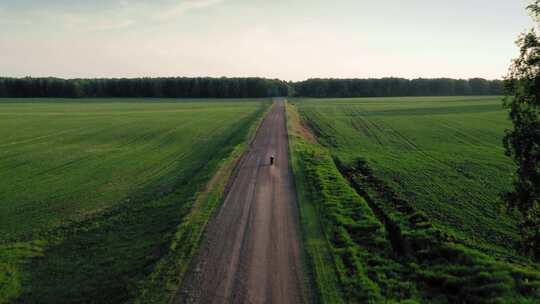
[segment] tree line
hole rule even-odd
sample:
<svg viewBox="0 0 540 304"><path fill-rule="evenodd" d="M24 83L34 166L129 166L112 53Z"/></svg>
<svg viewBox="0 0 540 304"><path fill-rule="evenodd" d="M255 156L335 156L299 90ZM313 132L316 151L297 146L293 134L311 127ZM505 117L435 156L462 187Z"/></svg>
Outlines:
<svg viewBox="0 0 540 304"><path fill-rule="evenodd" d="M24 78L0 78L0 97L65 97L70 98L97 97L142 97L183 98L246 98L288 96L290 87L286 82L275 79L253 78L192 78L180 77L158 78L139 78L99 79L71 79L49 78L37 78L28 77Z"/></svg>
<svg viewBox="0 0 540 304"><path fill-rule="evenodd" d="M503 94L503 82L500 80L488 80L480 78L475 78L466 80L462 79L451 79L447 78L429 79L423 79L384 78L380 79L311 79L293 84L297 96L312 97L381 97L404 96L455 96L478 95L499 95Z"/></svg>
<svg viewBox="0 0 540 304"><path fill-rule="evenodd" d="M245 98L287 96L322 97L380 97L403 96L455 96L478 95L501 95L503 91L503 82L499 80L488 80L476 78L466 80L442 78L436 79L410 79L396 78L366 79L313 79L297 82L287 82L276 79L254 78L195 78L179 77L157 78L66 79L56 78L0 78L0 97L65 97L69 98L100 97L147 97L180 98Z"/></svg>

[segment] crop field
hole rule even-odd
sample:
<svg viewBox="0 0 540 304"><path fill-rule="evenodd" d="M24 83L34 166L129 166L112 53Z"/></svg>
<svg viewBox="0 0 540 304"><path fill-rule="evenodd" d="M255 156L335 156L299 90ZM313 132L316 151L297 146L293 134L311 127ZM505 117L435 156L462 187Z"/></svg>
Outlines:
<svg viewBox="0 0 540 304"><path fill-rule="evenodd" d="M139 297L151 285L144 281L156 270L157 262L168 253L171 240L179 236L177 229L190 230L183 239L183 245L199 242L194 236L200 227L182 226L200 192L219 167L237 147L244 145L257 121L268 106L268 100L186 100L182 101L131 99L92 100L32 99L21 101L0 99L0 303L15 299L35 303L79 302L90 299L96 302L118 303Z"/></svg>
<svg viewBox="0 0 540 304"><path fill-rule="evenodd" d="M289 108L289 116L297 115L299 122L291 126L290 138L293 170L297 179L299 201L307 255L310 259L314 283L323 302L411 301L445 303L467 302L482 303L509 301L536 302L539 297L540 276L528 260L520 256L515 249L518 239L516 218L504 211L499 195L511 185L510 173L515 170L511 160L504 155L502 140L504 130L510 126L499 97L418 97L412 98L312 99L293 99ZM308 228L318 225L323 234L316 236Z"/></svg>
<svg viewBox="0 0 540 304"><path fill-rule="evenodd" d="M186 294L181 288L185 274L193 268L192 258L198 254L207 224L223 200L232 175L237 177L245 151L257 152L261 173L282 168L267 166L264 159L273 146L269 136L278 129L273 123L285 112L274 111L274 118L262 120L271 103L269 99L175 100L167 99L0 99L0 303L84 303L167 303ZM537 265L518 253L517 215L506 213L499 194L510 188L515 167L502 148L503 131L510 126L499 97L433 97L322 99L295 98L286 103L287 127L290 161L298 204L307 284L318 303L538 303L540 299L540 273ZM266 145L260 149L248 144L255 136ZM254 185L267 189L259 179L245 179ZM231 213L233 223L241 213ZM255 132L261 124L264 132Z"/></svg>
<svg viewBox="0 0 540 304"><path fill-rule="evenodd" d="M315 131L323 144L346 166L354 166L361 159L373 170L375 175L385 181L390 187L412 203L415 208L424 212L438 225L473 244L508 253L514 252L512 246L517 240L516 222L501 211L499 194L510 187L511 178L508 173L515 170L511 160L503 154L502 137L506 128L510 127L499 97L425 98L353 99L297 102L299 109Z"/></svg>

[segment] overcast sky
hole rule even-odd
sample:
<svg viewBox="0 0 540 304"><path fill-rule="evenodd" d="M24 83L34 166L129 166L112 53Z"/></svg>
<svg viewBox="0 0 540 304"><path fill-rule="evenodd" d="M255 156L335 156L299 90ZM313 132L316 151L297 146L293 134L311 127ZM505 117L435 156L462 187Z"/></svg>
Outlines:
<svg viewBox="0 0 540 304"><path fill-rule="evenodd" d="M525 10L528 0L256 0L99 0L88 1L68 0L0 0L0 76L118 77L159 76L257 76L295 80L317 77L442 77L465 78L474 77L499 78L505 74L510 61L518 53L514 42L518 34L533 25Z"/></svg>

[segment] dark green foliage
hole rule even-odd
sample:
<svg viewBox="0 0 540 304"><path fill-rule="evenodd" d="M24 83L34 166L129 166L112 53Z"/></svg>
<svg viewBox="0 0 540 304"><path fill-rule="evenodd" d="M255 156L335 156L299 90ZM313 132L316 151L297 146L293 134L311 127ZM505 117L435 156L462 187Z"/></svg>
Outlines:
<svg viewBox="0 0 540 304"><path fill-rule="evenodd" d="M183 77L165 78L82 79L34 78L29 77L25 78L0 78L0 97L66 97L71 98L90 97L147 97L180 98L248 98L285 96L289 95L289 85L282 81L274 79L254 78L187 78Z"/></svg>
<svg viewBox="0 0 540 304"><path fill-rule="evenodd" d="M398 78L366 79L311 79L299 82L286 82L275 79L253 78L188 78L184 77L162 78L106 79L74 79L68 80L56 78L28 78L0 78L0 97L67 97L71 98L90 97L153 97L176 98L240 98L286 96L323 97L379 97L402 96L454 96L477 95L500 95L502 91L502 82L498 80L489 81L484 79L477 78L466 80L459 80L443 78L437 79L415 79L411 80Z"/></svg>
<svg viewBox="0 0 540 304"><path fill-rule="evenodd" d="M475 78L467 80L459 80L443 78L437 79L415 79L411 80L399 78L384 78L380 79L311 79L294 84L295 96L314 97L380 97L403 96L455 96L478 95L501 95L503 86L501 81L497 80L490 81L479 78Z"/></svg>
<svg viewBox="0 0 540 304"><path fill-rule="evenodd" d="M510 209L516 209L520 211L522 218L521 228L523 249L528 255L533 256L536 260L540 260L540 115L540 38L533 29L528 33L521 36L517 43L520 48L520 56L513 61L506 83L509 95L504 102L510 112L509 116L513 124L513 129L507 131L504 140L507 155L513 158L517 166L517 172L513 190L504 195ZM529 8L536 17L540 17L540 1L536 1Z"/></svg>

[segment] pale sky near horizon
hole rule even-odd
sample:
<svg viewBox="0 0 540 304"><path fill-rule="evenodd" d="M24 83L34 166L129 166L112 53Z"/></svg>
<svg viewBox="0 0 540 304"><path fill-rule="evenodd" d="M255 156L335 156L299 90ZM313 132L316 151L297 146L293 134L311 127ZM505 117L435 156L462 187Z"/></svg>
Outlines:
<svg viewBox="0 0 540 304"><path fill-rule="evenodd" d="M87 77L198 76L256 76L289 80L299 80L316 77L355 78L380 77L430 78L437 77L468 78L472 77L501 78L506 72L512 58L518 54L514 42L519 34L534 24L525 10L528 0L337 0L331 1L309 0L106 0L83 1L75 0L0 0L0 76L20 77L24 76Z"/></svg>

